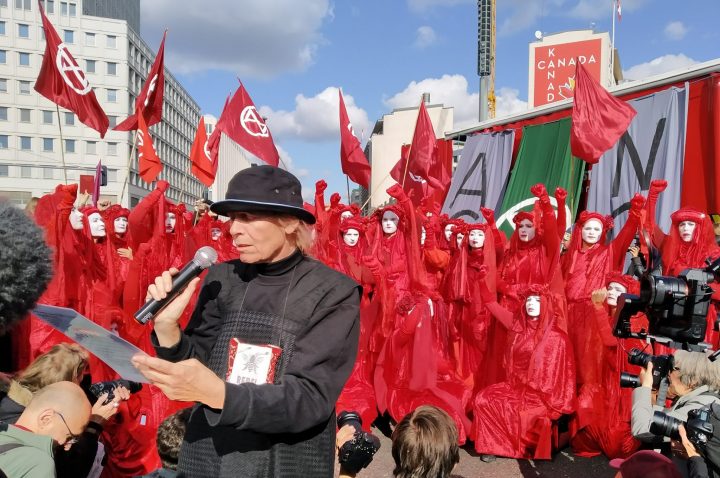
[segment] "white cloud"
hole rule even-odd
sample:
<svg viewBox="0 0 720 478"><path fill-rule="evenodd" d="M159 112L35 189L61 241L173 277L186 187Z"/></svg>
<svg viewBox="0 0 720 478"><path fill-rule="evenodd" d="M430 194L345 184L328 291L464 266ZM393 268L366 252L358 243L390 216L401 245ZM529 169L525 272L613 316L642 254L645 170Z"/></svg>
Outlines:
<svg viewBox="0 0 720 478"><path fill-rule="evenodd" d="M457 5L462 4L476 4L476 0L407 0L408 7L412 10L416 12L423 12L427 10L431 9L435 7L448 7Z"/></svg>
<svg viewBox="0 0 720 478"><path fill-rule="evenodd" d="M143 37L149 40L151 47L155 48L165 28L169 29L166 50L167 65L175 72L188 73L211 69L227 70L244 77L269 77L289 71L303 71L313 62L316 50L325 41L320 32L323 21L332 19L332 9L328 0L273 0L244 0L241 7L235 0L216 0L212 2L200 2L196 0L155 0L142 2Z"/></svg>
<svg viewBox="0 0 720 478"><path fill-rule="evenodd" d="M507 87L503 87L496 91L496 117L499 118L508 116L528 110L528 105L527 101L521 100L519 97L519 90Z"/></svg>
<svg viewBox="0 0 720 478"><path fill-rule="evenodd" d="M313 97L308 98L302 94L298 94L295 99L295 109L291 111L280 110L275 111L265 105L259 108L261 115L268 118L268 124L272 133L275 138L290 138L313 142L339 141L339 104L337 87L329 87ZM354 130L359 139L363 131L369 136L370 124L367 113L355 104L354 98L345 92L343 95L347 111Z"/></svg>
<svg viewBox="0 0 720 478"><path fill-rule="evenodd" d="M431 26L422 26L417 29L415 43L414 41L414 46L418 48L423 49L436 43L437 39L437 35Z"/></svg>
<svg viewBox="0 0 720 478"><path fill-rule="evenodd" d="M665 26L664 32L666 37L671 40L680 40L684 38L688 30L686 26L680 21L674 21Z"/></svg>
<svg viewBox="0 0 720 478"><path fill-rule="evenodd" d="M649 77L675 70L683 69L698 63L696 60L690 58L683 54L675 55L669 54L654 59L648 62L639 64L631 67L623 71L623 75L626 80L642 80Z"/></svg>
<svg viewBox="0 0 720 478"><path fill-rule="evenodd" d="M314 184L312 184L312 179L309 175L309 170L296 167L293 159L288 152L276 143L276 147L278 151L281 160L280 167L285 169L295 175L300 180L303 198L306 201L312 203L314 200Z"/></svg>

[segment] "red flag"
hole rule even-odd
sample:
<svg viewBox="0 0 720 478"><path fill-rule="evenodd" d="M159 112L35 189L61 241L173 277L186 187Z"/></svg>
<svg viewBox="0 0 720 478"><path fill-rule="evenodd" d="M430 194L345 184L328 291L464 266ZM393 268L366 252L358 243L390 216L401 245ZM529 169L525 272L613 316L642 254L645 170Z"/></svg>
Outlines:
<svg viewBox="0 0 720 478"><path fill-rule="evenodd" d="M339 111L340 125L341 145L340 152L342 171L353 181L366 189L369 189L370 177L371 171L370 166L361 148L360 142L355 135L347 113L342 93L339 89Z"/></svg>
<svg viewBox="0 0 720 478"><path fill-rule="evenodd" d="M197 129L195 138L190 152L191 168L191 172L204 184L209 187L213 184L216 173L215 169L210 158L210 152L208 146L208 141L205 126L204 117L201 116Z"/></svg>
<svg viewBox="0 0 720 478"><path fill-rule="evenodd" d="M219 143L220 132L224 133L236 143L260 159L273 166L279 166L279 155L273 141L272 136L264 120L256 109L250 97L241 83L237 90L226 106L216 127L218 131L217 142Z"/></svg>
<svg viewBox="0 0 720 478"><path fill-rule="evenodd" d="M142 111L146 123L148 127L153 125L161 121L162 117L164 90L164 49L167 30L165 31L154 62L142 90L136 100L135 111ZM133 114L112 129L119 131L127 131L134 130L138 128L137 114Z"/></svg>
<svg viewBox="0 0 720 478"><path fill-rule="evenodd" d="M419 110L408 160L408 170L417 176L428 178L430 169L434 158L436 146L436 140L433 126L424 102L422 100Z"/></svg>
<svg viewBox="0 0 720 478"><path fill-rule="evenodd" d="M421 201L428 193L427 180L414 174L406 167L411 146L409 145L403 145L401 148L401 157L392 169L390 175L398 184L402 185L406 194L411 200L415 206L419 206Z"/></svg>
<svg viewBox="0 0 720 478"><path fill-rule="evenodd" d="M80 121L100 133L103 138L109 126L109 121L98 101L83 71L65 45L60 39L56 31L45 15L41 1L38 3L46 39L46 46L41 68L34 87L36 91L51 101L75 113Z"/></svg>
<svg viewBox="0 0 720 478"><path fill-rule="evenodd" d="M212 168L213 178L217 171L221 133L220 125L224 125L227 120L226 112L230 101L230 96L227 96L223 109L214 129L207 141L207 147Z"/></svg>
<svg viewBox="0 0 720 478"><path fill-rule="evenodd" d="M136 132L137 138L137 147L139 154L139 172L141 177L145 182L150 183L156 179L162 169L162 164L155 151L149 131L142 114L138 114L138 127Z"/></svg>
<svg viewBox="0 0 720 478"><path fill-rule="evenodd" d="M572 115L572 123L570 137L571 150L573 155L591 164L597 163L602 154L614 145L627 130L632 120L637 113L632 106L608 93L587 71L583 65L578 62L576 68L576 83Z"/></svg>

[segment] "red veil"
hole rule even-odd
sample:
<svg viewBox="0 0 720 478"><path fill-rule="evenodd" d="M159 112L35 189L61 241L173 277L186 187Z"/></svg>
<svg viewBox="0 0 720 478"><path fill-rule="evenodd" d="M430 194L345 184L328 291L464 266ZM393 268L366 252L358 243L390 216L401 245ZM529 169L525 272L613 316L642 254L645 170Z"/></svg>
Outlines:
<svg viewBox="0 0 720 478"><path fill-rule="evenodd" d="M707 214L691 208L682 208L671 215L672 223L671 229L663 244L662 257L664 274L669 275L676 275L686 268L703 267L707 258L716 256L720 251L716 244L712 224ZM692 240L688 243L684 242L679 235L678 227L680 223L686 221L693 221L696 225Z"/></svg>

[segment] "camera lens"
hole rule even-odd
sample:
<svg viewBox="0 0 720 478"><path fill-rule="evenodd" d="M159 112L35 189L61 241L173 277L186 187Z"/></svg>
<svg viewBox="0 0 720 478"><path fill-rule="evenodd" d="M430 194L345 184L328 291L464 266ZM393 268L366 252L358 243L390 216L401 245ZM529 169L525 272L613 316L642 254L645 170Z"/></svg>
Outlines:
<svg viewBox="0 0 720 478"><path fill-rule="evenodd" d="M353 411L342 411L337 417L337 427L341 428L346 425L350 425L354 426L357 430L361 430L362 421L360 416L357 412Z"/></svg>
<svg viewBox="0 0 720 478"><path fill-rule="evenodd" d="M630 364L639 366L644 368L647 367L647 364L652 361L653 356L642 352L637 348L633 348L630 352L628 357L628 361Z"/></svg>
<svg viewBox="0 0 720 478"><path fill-rule="evenodd" d="M683 422L662 412L655 411L654 413L652 422L650 428L650 432L655 435L664 436L674 439L680 439L679 431L679 427Z"/></svg>
<svg viewBox="0 0 720 478"><path fill-rule="evenodd" d="M641 384L639 376L631 374L626 372L622 372L620 378L620 387L625 388L637 388L641 386Z"/></svg>

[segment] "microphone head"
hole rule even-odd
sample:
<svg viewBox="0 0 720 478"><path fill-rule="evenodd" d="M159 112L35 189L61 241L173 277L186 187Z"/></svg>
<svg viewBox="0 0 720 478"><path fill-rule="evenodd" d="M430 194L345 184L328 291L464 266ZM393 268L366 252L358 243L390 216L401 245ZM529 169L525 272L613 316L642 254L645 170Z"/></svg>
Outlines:
<svg viewBox="0 0 720 478"><path fill-rule="evenodd" d="M194 256L193 261L199 266L203 269L209 268L212 265L217 262L218 256L217 251L213 248L209 246L204 246L197 250Z"/></svg>

